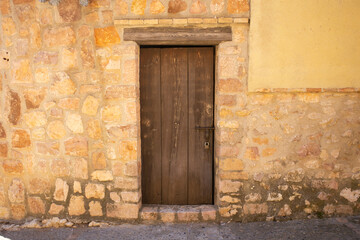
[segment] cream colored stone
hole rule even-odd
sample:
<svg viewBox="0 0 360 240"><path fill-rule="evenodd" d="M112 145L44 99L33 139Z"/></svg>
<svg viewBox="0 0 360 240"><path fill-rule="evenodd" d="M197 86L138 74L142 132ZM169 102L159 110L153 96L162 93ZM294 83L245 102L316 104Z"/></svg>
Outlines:
<svg viewBox="0 0 360 240"><path fill-rule="evenodd" d="M122 108L118 105L112 106L110 105L109 107L109 105L102 108L101 113L102 120L105 122L117 122L121 121L122 117L122 112L123 112Z"/></svg>
<svg viewBox="0 0 360 240"><path fill-rule="evenodd" d="M65 120L67 128L69 128L72 132L77 133L83 133L83 126L82 119L80 115L76 113L68 113L66 116L66 120Z"/></svg>
<svg viewBox="0 0 360 240"><path fill-rule="evenodd" d="M121 199L125 202L129 202L138 203L140 199L140 195L139 192L122 192L120 193L121 195Z"/></svg>
<svg viewBox="0 0 360 240"><path fill-rule="evenodd" d="M61 58L61 62L63 69L69 69L73 68L77 66L77 55L75 49L71 48L67 49L66 48L62 50Z"/></svg>
<svg viewBox="0 0 360 240"><path fill-rule="evenodd" d="M30 62L28 59L18 59L20 60L13 61L11 69L12 69L12 78L14 82L19 83L32 83L33 81L33 77L31 69Z"/></svg>
<svg viewBox="0 0 360 240"><path fill-rule="evenodd" d="M117 0L115 1L114 14L117 15L126 15L128 12L128 5L126 1L122 0Z"/></svg>
<svg viewBox="0 0 360 240"><path fill-rule="evenodd" d="M236 203L240 202L239 198L236 198L228 196L224 196L220 198L220 201L230 203Z"/></svg>
<svg viewBox="0 0 360 240"><path fill-rule="evenodd" d="M76 215L76 216L84 214L86 210L85 211L84 201L84 197L82 196L78 196L72 195L74 196L71 196L68 209L69 215Z"/></svg>
<svg viewBox="0 0 360 240"><path fill-rule="evenodd" d="M25 198L25 187L23 183L20 179L13 179L8 189L8 197L10 202L13 203L20 203L24 202Z"/></svg>
<svg viewBox="0 0 360 240"><path fill-rule="evenodd" d="M119 145L119 155L121 160L126 161L130 161L137 160L137 141L121 141Z"/></svg>
<svg viewBox="0 0 360 240"><path fill-rule="evenodd" d="M73 188L74 193L82 193L81 183L78 181L74 181Z"/></svg>
<svg viewBox="0 0 360 240"><path fill-rule="evenodd" d="M210 4L210 7L212 14L218 14L223 12L225 4L225 1L223 0L212 0Z"/></svg>
<svg viewBox="0 0 360 240"><path fill-rule="evenodd" d="M113 180L113 176L111 171L103 170L99 170L95 171L91 174L92 180L105 181L111 181Z"/></svg>
<svg viewBox="0 0 360 240"><path fill-rule="evenodd" d="M130 204L114 203L112 204L108 203L106 207L106 213L107 217L113 218L124 219L137 219L138 217L139 209L139 205L137 204Z"/></svg>
<svg viewBox="0 0 360 240"><path fill-rule="evenodd" d="M71 170L71 174L74 178L83 179L88 179L88 162L86 159L82 158L77 158L75 159L71 159L70 162Z"/></svg>
<svg viewBox="0 0 360 240"><path fill-rule="evenodd" d="M47 118L45 112L39 111L35 111L37 112L32 112L26 113L24 114L24 118L26 125L30 128L39 127L45 125L47 122Z"/></svg>
<svg viewBox="0 0 360 240"><path fill-rule="evenodd" d="M220 168L221 170L230 171L239 171L244 169L242 160L234 158L226 158L228 159L220 160Z"/></svg>
<svg viewBox="0 0 360 240"><path fill-rule="evenodd" d="M8 208L4 207L0 207L0 218L3 219L8 219L10 216L10 210Z"/></svg>
<svg viewBox="0 0 360 240"><path fill-rule="evenodd" d="M121 202L121 199L119 195L117 194L119 193L114 192L110 192L110 199L115 202L117 203Z"/></svg>
<svg viewBox="0 0 360 240"><path fill-rule="evenodd" d="M87 124L87 131L89 135L90 138L96 139L100 139L102 135L100 124L101 123L97 120L90 120Z"/></svg>
<svg viewBox="0 0 360 240"><path fill-rule="evenodd" d="M49 70L46 68L37 68L35 71L35 82L40 83L46 83L50 81Z"/></svg>
<svg viewBox="0 0 360 240"><path fill-rule="evenodd" d="M345 188L340 192L340 196L344 197L346 199L350 202L355 202L359 199L360 195L360 190L355 190L353 191L349 188Z"/></svg>
<svg viewBox="0 0 360 240"><path fill-rule="evenodd" d="M100 203L101 202L95 201L91 201L89 204L89 212L91 216L103 216L102 207Z"/></svg>
<svg viewBox="0 0 360 240"><path fill-rule="evenodd" d="M97 112L99 105L99 100L96 98L90 95L85 99L85 100L83 104L82 111L82 113L92 116L95 116Z"/></svg>
<svg viewBox="0 0 360 240"><path fill-rule="evenodd" d="M86 198L90 199L91 198L103 199L105 196L105 188L103 184L100 184L90 183L86 185L85 190L85 194Z"/></svg>
<svg viewBox="0 0 360 240"><path fill-rule="evenodd" d="M283 198L281 193L276 193L272 192L268 194L267 201L273 202L277 202L282 200Z"/></svg>
<svg viewBox="0 0 360 240"><path fill-rule="evenodd" d="M219 188L220 192L224 193L228 193L237 192L239 191L243 184L241 182L226 180L222 180L221 182L220 180L220 184Z"/></svg>
<svg viewBox="0 0 360 240"><path fill-rule="evenodd" d="M66 134L66 130L64 125L61 120L56 120L54 121L53 121L48 124L47 131L48 136L52 139L62 139Z"/></svg>
<svg viewBox="0 0 360 240"><path fill-rule="evenodd" d="M56 201L66 201L69 190L69 186L68 186L67 182L59 178L57 178L55 183L55 187L54 196L53 196Z"/></svg>
<svg viewBox="0 0 360 240"><path fill-rule="evenodd" d="M261 201L262 198L260 194L258 193L251 193L245 196L245 202L257 202Z"/></svg>
<svg viewBox="0 0 360 240"><path fill-rule="evenodd" d="M51 90L55 95L60 96L64 96L71 95L75 93L76 89L75 83L71 80L67 73L63 72L58 72L53 75L53 83L51 87Z"/></svg>
<svg viewBox="0 0 360 240"><path fill-rule="evenodd" d="M32 139L37 140L44 140L46 136L46 132L44 128L36 128L38 129L34 129L31 134L32 138Z"/></svg>
<svg viewBox="0 0 360 240"><path fill-rule="evenodd" d="M51 215L57 215L64 211L64 206L55 204L56 203L52 203L48 212Z"/></svg>
<svg viewBox="0 0 360 240"><path fill-rule="evenodd" d="M291 207L287 204L286 203L283 207L283 208L280 209L278 213L278 216L282 216L282 217L286 216L290 216L292 213Z"/></svg>

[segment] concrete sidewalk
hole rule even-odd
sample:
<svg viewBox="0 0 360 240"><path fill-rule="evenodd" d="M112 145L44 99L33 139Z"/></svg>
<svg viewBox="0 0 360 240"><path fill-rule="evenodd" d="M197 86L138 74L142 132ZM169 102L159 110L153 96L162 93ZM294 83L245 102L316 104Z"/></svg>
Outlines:
<svg viewBox="0 0 360 240"><path fill-rule="evenodd" d="M302 220L298 220L283 222L268 222L215 224L209 223L176 224L166 225L132 225L126 224L114 226L100 227L55 228L35 229L21 229L13 231L1 231L0 236L15 240L28 240L32 239L41 240L62 240L89 239L93 240L124 239L144 239L148 240L153 239L169 239L173 240L182 239L212 239L216 240L225 239L247 239L251 240L260 239L272 239L276 240L285 239L294 239L299 240L303 239L328 240L345 240L360 239L360 216L356 217Z"/></svg>

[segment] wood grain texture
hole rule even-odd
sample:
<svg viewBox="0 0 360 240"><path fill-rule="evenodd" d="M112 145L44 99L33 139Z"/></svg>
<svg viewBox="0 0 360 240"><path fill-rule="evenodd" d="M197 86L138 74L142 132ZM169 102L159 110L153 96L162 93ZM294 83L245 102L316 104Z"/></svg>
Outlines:
<svg viewBox="0 0 360 240"><path fill-rule="evenodd" d="M142 76L140 82L141 119L142 163L142 192L143 202L149 204L161 203L161 104L160 73L160 48L147 48L141 50L140 60L140 76Z"/></svg>
<svg viewBox="0 0 360 240"><path fill-rule="evenodd" d="M163 28L159 27L159 28L150 27L148 28L124 28L124 41L134 41L140 44L145 45L165 45L163 44L174 45L178 44L185 45L212 45L217 44L223 41L232 41L232 32L230 27L206 28L177 28L173 27Z"/></svg>
<svg viewBox="0 0 360 240"><path fill-rule="evenodd" d="M189 176L188 183L188 204L212 204L213 189L212 185L213 179L213 130L209 129L198 130L196 127L213 127L213 97L214 83L213 78L214 52L214 48L188 48L188 61L189 71L188 75L189 91L189 134L188 138L189 146L189 160L188 172ZM205 142L210 142L209 148L205 147Z"/></svg>
<svg viewBox="0 0 360 240"><path fill-rule="evenodd" d="M188 113L187 86L187 54L186 49L178 48L163 48L161 51L161 77L162 105L162 191L162 204L187 204L187 155L188 151L187 144L188 125L187 118Z"/></svg>
<svg viewBox="0 0 360 240"><path fill-rule="evenodd" d="M140 74L142 158L142 181L143 203L150 204L173 204L177 205L194 204L212 204L213 200L213 130L214 94L214 47L183 47L181 48L141 48ZM196 129L196 127L210 127L210 129ZM204 146L205 142L210 142L209 148Z"/></svg>

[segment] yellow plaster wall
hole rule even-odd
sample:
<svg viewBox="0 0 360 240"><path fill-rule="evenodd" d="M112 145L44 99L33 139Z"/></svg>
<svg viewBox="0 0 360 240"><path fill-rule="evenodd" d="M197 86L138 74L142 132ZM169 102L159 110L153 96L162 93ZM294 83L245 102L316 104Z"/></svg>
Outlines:
<svg viewBox="0 0 360 240"><path fill-rule="evenodd" d="M251 7L249 78L248 82L249 92L262 88L331 88L360 87L360 0L252 0Z"/></svg>

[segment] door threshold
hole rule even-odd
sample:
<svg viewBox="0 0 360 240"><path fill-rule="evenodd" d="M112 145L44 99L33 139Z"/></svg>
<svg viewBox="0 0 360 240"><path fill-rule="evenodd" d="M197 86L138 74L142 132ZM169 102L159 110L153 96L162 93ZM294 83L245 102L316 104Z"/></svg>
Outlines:
<svg viewBox="0 0 360 240"><path fill-rule="evenodd" d="M217 222L219 218L218 215L218 209L217 205L161 205L143 204L142 208L140 211L140 217L141 221L146 222L162 223L193 222L201 222L206 221Z"/></svg>

